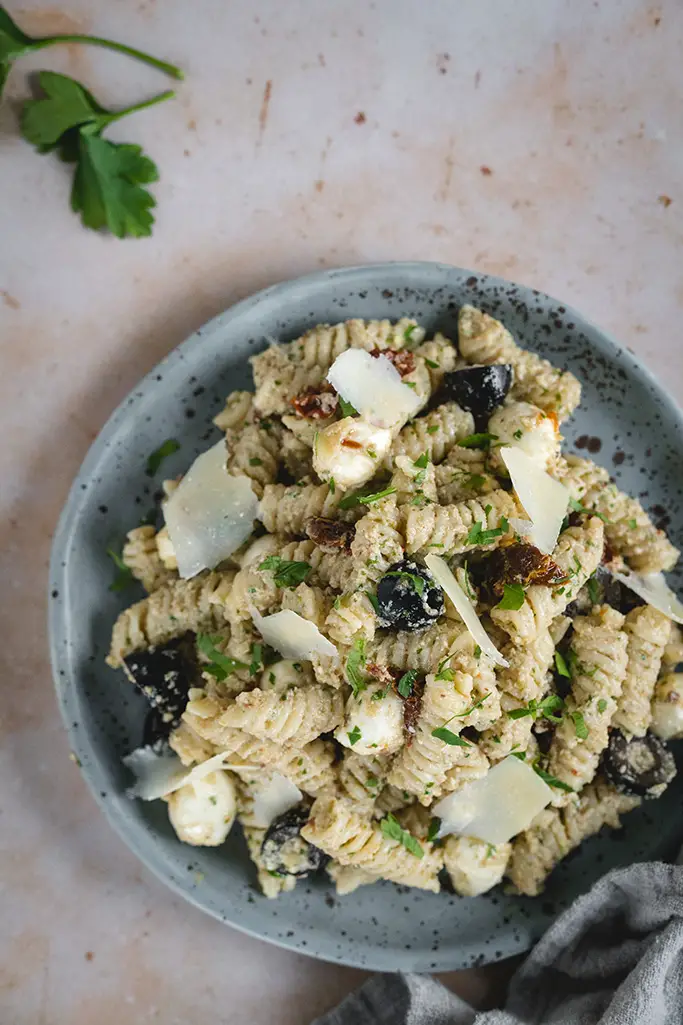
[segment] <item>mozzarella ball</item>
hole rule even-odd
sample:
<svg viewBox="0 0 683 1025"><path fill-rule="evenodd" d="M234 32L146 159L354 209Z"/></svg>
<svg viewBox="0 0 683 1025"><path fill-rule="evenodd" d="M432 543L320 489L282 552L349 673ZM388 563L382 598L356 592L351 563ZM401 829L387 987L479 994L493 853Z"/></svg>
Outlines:
<svg viewBox="0 0 683 1025"><path fill-rule="evenodd" d="M557 420L532 404L524 402L510 402L500 408L491 416L488 426L488 432L497 436L498 444L518 447L537 462L544 469L550 467L559 454L561 441ZM500 466L500 458L494 447L491 454L492 462Z"/></svg>
<svg viewBox="0 0 683 1025"><path fill-rule="evenodd" d="M404 740L403 733L403 701L393 690L372 685L357 696L351 695L347 703L344 723L335 730L335 738L343 745L362 755L374 755L394 753L402 746Z"/></svg>
<svg viewBox="0 0 683 1025"><path fill-rule="evenodd" d="M449 836L444 844L444 863L456 893L462 896L474 897L488 891L502 881L512 848L509 842L492 845L471 837L459 837Z"/></svg>
<svg viewBox="0 0 683 1025"><path fill-rule="evenodd" d="M196 846L218 846L224 842L235 820L237 808L235 787L228 773L219 770L185 785L168 796L168 806L169 818L179 839L183 842Z"/></svg>
<svg viewBox="0 0 683 1025"><path fill-rule="evenodd" d="M392 434L390 430L372 425L364 420L347 417L330 425L318 433L314 447L313 466L321 480L333 480L342 491L364 484L376 474L392 443Z"/></svg>
<svg viewBox="0 0 683 1025"><path fill-rule="evenodd" d="M661 678L656 687L652 704L652 731L664 741L683 736L683 673L671 673Z"/></svg>

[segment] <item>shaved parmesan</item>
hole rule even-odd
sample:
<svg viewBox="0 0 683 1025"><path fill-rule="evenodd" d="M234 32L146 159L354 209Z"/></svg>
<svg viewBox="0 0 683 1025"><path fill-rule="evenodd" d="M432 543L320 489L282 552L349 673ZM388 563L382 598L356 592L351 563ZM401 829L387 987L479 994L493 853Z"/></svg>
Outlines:
<svg viewBox="0 0 683 1025"><path fill-rule="evenodd" d="M416 413L422 403L415 391L402 382L400 374L386 356L373 357L363 349L350 348L339 355L328 372L327 379L344 399L352 404L359 413L375 425L388 428L404 422Z"/></svg>
<svg viewBox="0 0 683 1025"><path fill-rule="evenodd" d="M178 756L169 751L158 752L153 746L145 746L135 750L123 758L124 765L131 770L136 777L136 783L125 791L128 797L149 801L163 797L211 773L224 768L230 756L227 752L220 753L190 769L184 766Z"/></svg>
<svg viewBox="0 0 683 1025"><path fill-rule="evenodd" d="M532 543L531 540L533 536L533 523L529 520L519 518L511 517L509 523L513 530L519 537Z"/></svg>
<svg viewBox="0 0 683 1025"><path fill-rule="evenodd" d="M532 543L543 553L551 554L555 547L569 502L569 492L560 482L554 479L530 456L519 448L507 446L498 450L510 475L517 496L532 523L532 529L528 536Z"/></svg>
<svg viewBox="0 0 683 1025"><path fill-rule="evenodd" d="M164 505L164 515L172 548L177 561L181 578L190 578L205 569L211 569L234 552L251 535L258 508L258 500L253 492L249 478L242 476L232 476L227 472L225 442L221 441L196 459L183 479Z"/></svg>
<svg viewBox="0 0 683 1025"><path fill-rule="evenodd" d="M251 612L254 623L263 640L286 658L310 659L314 654L338 657L338 649L319 630L316 625L290 610L285 610L263 617L253 608Z"/></svg>
<svg viewBox="0 0 683 1025"><path fill-rule="evenodd" d="M683 604L676 595L668 586L662 573L646 575L641 575L631 572L620 573L612 570L612 576L621 583L628 587L646 602L677 623L683 624Z"/></svg>
<svg viewBox="0 0 683 1025"><path fill-rule="evenodd" d="M499 652L485 631L472 604L463 590L460 586L445 560L439 556L429 553L425 558L425 562L436 581L442 588L453 604L476 643L481 648L482 652L496 664L507 667L508 663Z"/></svg>
<svg viewBox="0 0 683 1025"><path fill-rule="evenodd" d="M477 838L491 844L504 843L529 827L536 815L552 801L553 791L529 765L511 755L495 765L485 776L466 785L460 790L445 797L433 806L433 813L441 819L439 837L453 833Z"/></svg>
<svg viewBox="0 0 683 1025"><path fill-rule="evenodd" d="M277 818L286 811L298 804L302 799L302 792L286 777L277 771L273 772L255 779L248 784L249 795L252 803L248 815L249 825L261 828L267 828Z"/></svg>

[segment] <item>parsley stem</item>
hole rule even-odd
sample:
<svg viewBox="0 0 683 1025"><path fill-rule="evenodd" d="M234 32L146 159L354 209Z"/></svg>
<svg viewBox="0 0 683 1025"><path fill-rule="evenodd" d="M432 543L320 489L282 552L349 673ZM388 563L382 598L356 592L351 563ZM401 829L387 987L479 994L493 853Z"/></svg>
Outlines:
<svg viewBox="0 0 683 1025"><path fill-rule="evenodd" d="M164 72L174 78L180 80L184 79L184 72L176 66L153 57L139 50L121 43L99 37L79 34L61 34L52 36L31 40L31 49L41 49L55 44L66 43L78 43L99 46L131 57L157 69Z"/></svg>
<svg viewBox="0 0 683 1025"><path fill-rule="evenodd" d="M117 111L107 118L107 123L110 124L117 120L130 114L144 110L168 99L174 98L176 94L174 90L168 90L149 99L133 105L122 110Z"/></svg>

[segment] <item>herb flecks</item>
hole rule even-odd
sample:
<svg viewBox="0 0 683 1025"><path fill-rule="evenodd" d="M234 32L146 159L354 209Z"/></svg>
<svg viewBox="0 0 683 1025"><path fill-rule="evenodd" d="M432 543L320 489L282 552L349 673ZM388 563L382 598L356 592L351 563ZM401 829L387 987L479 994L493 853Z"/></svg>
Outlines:
<svg viewBox="0 0 683 1025"><path fill-rule="evenodd" d="M380 823L380 828L384 837L397 841L410 853L416 857L421 859L424 855L424 851L418 840L408 831L402 828L400 824L393 814L389 813Z"/></svg>
<svg viewBox="0 0 683 1025"><path fill-rule="evenodd" d="M176 439L170 438L162 443L156 450L152 452L148 458L146 468L146 474L151 477L155 475L164 460L180 449L180 444Z"/></svg>
<svg viewBox="0 0 683 1025"><path fill-rule="evenodd" d="M258 570L274 571L274 582L277 587L293 589L306 580L312 570L312 565L304 561L288 561L276 556L269 556L258 566Z"/></svg>

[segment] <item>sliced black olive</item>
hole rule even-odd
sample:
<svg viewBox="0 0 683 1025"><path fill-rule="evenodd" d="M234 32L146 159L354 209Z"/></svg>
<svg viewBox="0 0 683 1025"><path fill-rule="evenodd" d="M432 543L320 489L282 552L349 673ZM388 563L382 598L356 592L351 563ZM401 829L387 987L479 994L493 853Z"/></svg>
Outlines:
<svg viewBox="0 0 683 1025"><path fill-rule="evenodd" d="M281 875L304 876L317 871L330 859L322 851L301 837L301 830L308 820L310 809L307 805L301 804L293 807L276 818L268 828L261 847L261 856L265 870Z"/></svg>
<svg viewBox="0 0 683 1025"><path fill-rule="evenodd" d="M474 366L446 373L443 382L443 390L448 397L456 402L464 409L471 412L475 419L475 425L479 431L485 427L492 412L502 404L511 386L513 378L513 370L511 365L495 364L488 366Z"/></svg>
<svg viewBox="0 0 683 1025"><path fill-rule="evenodd" d="M446 611L443 592L425 567L407 558L389 567L389 571L380 579L377 589L380 625L384 627L404 631L419 631L431 625Z"/></svg>
<svg viewBox="0 0 683 1025"><path fill-rule="evenodd" d="M143 725L142 746L148 746L160 751L166 747L167 740L172 728L172 722L165 720L157 708L150 708L147 714Z"/></svg>
<svg viewBox="0 0 683 1025"><path fill-rule="evenodd" d="M164 645L134 652L124 659L124 668L129 678L146 698L152 708L157 709L163 721L169 725L169 729L177 725L187 704L189 688L193 685L198 672L195 647L191 635L187 634Z"/></svg>
<svg viewBox="0 0 683 1025"><path fill-rule="evenodd" d="M618 790L625 793L647 798L658 797L676 775L676 767L674 757L662 741L652 733L648 733L644 736L627 739L619 729L613 729L610 734L609 743L604 755L604 771L608 778Z"/></svg>

